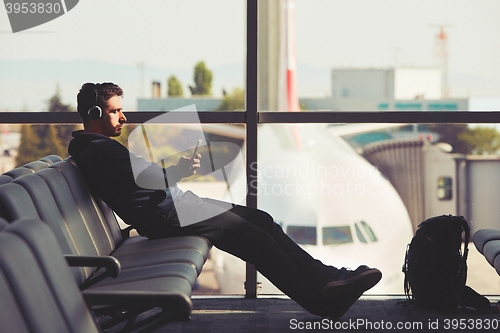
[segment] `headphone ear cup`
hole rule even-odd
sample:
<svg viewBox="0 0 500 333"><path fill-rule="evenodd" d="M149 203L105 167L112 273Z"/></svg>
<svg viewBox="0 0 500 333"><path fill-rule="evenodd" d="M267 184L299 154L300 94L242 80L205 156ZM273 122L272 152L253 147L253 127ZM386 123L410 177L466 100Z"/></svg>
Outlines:
<svg viewBox="0 0 500 333"><path fill-rule="evenodd" d="M93 120L97 120L101 118L102 116L102 110L99 106L95 105L97 106L93 106L90 110L89 108L88 113L89 118Z"/></svg>

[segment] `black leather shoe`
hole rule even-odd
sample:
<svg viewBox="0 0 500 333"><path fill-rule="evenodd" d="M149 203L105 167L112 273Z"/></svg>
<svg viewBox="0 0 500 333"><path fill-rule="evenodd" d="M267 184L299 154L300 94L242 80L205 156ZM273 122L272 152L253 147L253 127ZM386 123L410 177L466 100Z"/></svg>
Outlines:
<svg viewBox="0 0 500 333"><path fill-rule="evenodd" d="M322 292L322 297L331 300L331 306L329 308L330 317L337 319L344 315L347 311L364 292L370 289L378 283L382 277L382 273L377 269L362 265L353 271L345 268L340 269L338 278L326 284Z"/></svg>

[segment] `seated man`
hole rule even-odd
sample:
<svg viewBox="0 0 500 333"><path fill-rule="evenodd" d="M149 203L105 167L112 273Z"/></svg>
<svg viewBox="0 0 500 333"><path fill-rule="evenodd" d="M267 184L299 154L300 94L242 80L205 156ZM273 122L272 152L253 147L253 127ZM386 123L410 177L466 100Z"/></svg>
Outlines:
<svg viewBox="0 0 500 333"><path fill-rule="evenodd" d="M84 130L75 132L69 146L69 154L74 158L90 188L126 222L136 228L139 233L151 239L187 235L199 235L205 237L216 247L252 264L270 281L283 292L312 314L336 319L341 317L364 292L378 283L382 276L379 270L362 265L353 271L345 268L338 269L332 266L328 266L313 258L285 234L279 225L275 223L270 215L261 210L235 205L229 211L217 206L223 203L212 199L202 199L189 191L184 193L174 182L191 175L200 167L201 154L181 158L178 164L165 169L169 183L167 189L162 191L144 190L136 184L130 159L140 159L130 153L128 149L112 138L119 136L126 118L122 110L122 89L114 83L93 84L88 82L81 87L77 97L77 108L83 122ZM209 212L210 218L183 226L179 222L179 216L188 213L196 215L197 212ZM157 164L141 160L152 168L161 168Z"/></svg>

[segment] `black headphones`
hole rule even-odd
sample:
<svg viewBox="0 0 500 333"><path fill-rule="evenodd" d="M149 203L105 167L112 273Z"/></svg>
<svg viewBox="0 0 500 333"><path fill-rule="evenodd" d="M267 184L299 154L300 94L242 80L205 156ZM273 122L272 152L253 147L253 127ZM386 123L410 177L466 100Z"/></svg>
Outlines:
<svg viewBox="0 0 500 333"><path fill-rule="evenodd" d="M90 119L95 120L97 120L101 118L102 116L102 111L101 107L97 105L98 103L98 98L99 94L98 90L100 85L98 82L96 85L95 83L95 90L94 88L95 94L95 105L91 107L88 111L88 115Z"/></svg>

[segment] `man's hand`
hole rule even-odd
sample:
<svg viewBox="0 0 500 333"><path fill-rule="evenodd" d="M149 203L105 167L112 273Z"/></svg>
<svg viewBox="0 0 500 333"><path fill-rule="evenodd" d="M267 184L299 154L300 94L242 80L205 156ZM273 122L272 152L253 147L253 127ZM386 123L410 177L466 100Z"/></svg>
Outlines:
<svg viewBox="0 0 500 333"><path fill-rule="evenodd" d="M176 166L176 169L178 176L183 178L186 177L190 176L196 173L197 169L199 169L201 165L200 163L201 155L197 153L194 158L191 158L183 156L179 161Z"/></svg>

